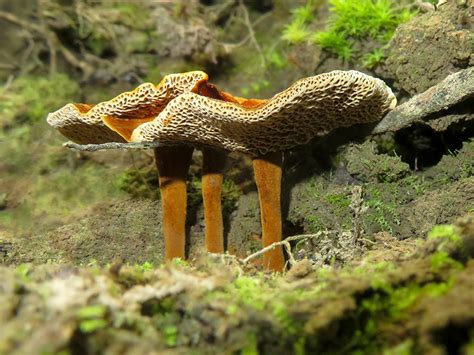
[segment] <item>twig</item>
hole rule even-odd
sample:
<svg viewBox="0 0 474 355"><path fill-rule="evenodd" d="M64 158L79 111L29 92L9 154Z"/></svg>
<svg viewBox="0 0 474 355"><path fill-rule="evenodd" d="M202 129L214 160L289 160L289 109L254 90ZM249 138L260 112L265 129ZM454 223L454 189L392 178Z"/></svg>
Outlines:
<svg viewBox="0 0 474 355"><path fill-rule="evenodd" d="M131 149L151 149L163 146L165 146L165 144L158 142L129 143L110 142L101 144L80 144L74 143L69 141L63 144L64 147L76 150L92 152L101 150L120 149L124 150Z"/></svg>
<svg viewBox="0 0 474 355"><path fill-rule="evenodd" d="M61 43L55 32L48 28L46 24L40 25L22 20L16 16L8 12L0 11L0 19L3 19L24 29L30 32L35 32L41 35L45 41L50 53L50 71L54 71L56 66L56 51L59 50L67 62L71 65L82 70L82 71L86 77L91 74L94 70L93 66L76 58L74 54Z"/></svg>
<svg viewBox="0 0 474 355"><path fill-rule="evenodd" d="M245 5L242 0L239 1L239 6L241 9L243 13L243 17L244 23L248 29L249 35L251 41L254 45L256 49L260 56L261 60L262 67L265 68L267 67L266 62L266 60L262 50L257 40L256 39L254 30L251 22L250 19L248 11Z"/></svg>
<svg viewBox="0 0 474 355"><path fill-rule="evenodd" d="M14 79L14 76L13 75L9 75L6 82L5 83L3 87L4 90L8 90Z"/></svg>
<svg viewBox="0 0 474 355"><path fill-rule="evenodd" d="M236 43L222 43L225 49L229 49L242 46L243 45L252 37L250 36L252 35L248 34L243 39ZM251 24L252 28L254 28L258 25L270 15L272 13L267 13L263 15L262 15L255 21ZM274 43L277 44L278 42Z"/></svg>
<svg viewBox="0 0 474 355"><path fill-rule="evenodd" d="M245 264L258 257L280 246L283 246L287 252L289 257L289 263L292 267L296 262L291 252L290 242L294 241L298 241L308 239L318 238L327 233L327 231L319 231L318 233L312 234L298 235L289 237L284 240L279 242L275 242L264 248L248 256L241 261Z"/></svg>
<svg viewBox="0 0 474 355"><path fill-rule="evenodd" d="M362 186L358 185L354 185L351 190L352 195L351 196L351 203L349 206L352 212L353 216L353 223L354 227L353 236L353 244L356 245L361 239L364 233L363 224L363 215L368 211L368 207L364 205L362 190Z"/></svg>

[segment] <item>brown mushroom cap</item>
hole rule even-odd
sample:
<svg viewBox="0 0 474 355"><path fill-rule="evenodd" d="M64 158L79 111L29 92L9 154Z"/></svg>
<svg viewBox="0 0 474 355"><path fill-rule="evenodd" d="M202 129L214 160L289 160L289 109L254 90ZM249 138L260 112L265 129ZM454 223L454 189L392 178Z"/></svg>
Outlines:
<svg viewBox="0 0 474 355"><path fill-rule="evenodd" d="M138 126L132 134L132 141L136 142L187 143L195 145L207 145L220 147L228 150L245 152L254 156L272 151L284 150L307 142L314 137L323 135L336 128L350 126L354 124L374 122L380 120L384 114L395 107L396 99L389 87L381 80L356 71L334 71L299 80L287 89L268 100L253 102L249 99L247 106L244 99L228 97L226 102L188 92L182 94L170 101L164 110L152 121ZM227 93L220 93L226 98Z"/></svg>
<svg viewBox="0 0 474 355"><path fill-rule="evenodd" d="M203 83L207 83L208 75L200 70L192 72L166 75L159 84L145 83L131 91L123 93L112 99L95 105L81 104L69 104L48 115L47 122L58 130L69 139L80 144L97 144L111 142L126 142L134 129L142 123L152 121L165 107L171 100L183 93L189 91L197 92Z"/></svg>

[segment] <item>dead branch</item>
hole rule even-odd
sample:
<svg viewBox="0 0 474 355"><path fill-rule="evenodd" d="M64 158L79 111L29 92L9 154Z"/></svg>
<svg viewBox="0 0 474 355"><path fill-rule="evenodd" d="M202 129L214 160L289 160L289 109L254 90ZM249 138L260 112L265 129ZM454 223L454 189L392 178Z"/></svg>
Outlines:
<svg viewBox="0 0 474 355"><path fill-rule="evenodd" d="M275 242L264 248L248 256L242 260L243 264L246 264L252 260L280 246L283 246L287 252L289 257L289 263L291 267L297 262L292 254L291 249L290 242L295 241L300 241L302 240L318 238L329 232L327 231L319 231L318 233L312 234L298 235L289 237L282 241Z"/></svg>
<svg viewBox="0 0 474 355"><path fill-rule="evenodd" d="M119 149L123 150L132 149L151 149L159 147L164 146L163 143L157 142L130 143L111 142L100 144L78 144L70 141L63 144L64 147L76 150L83 151L92 152L102 150Z"/></svg>
<svg viewBox="0 0 474 355"><path fill-rule="evenodd" d="M0 11L0 18L9 22L21 28L30 33L34 33L45 41L50 55L50 72L55 72L57 65L57 58L56 54L58 50L67 62L72 66L81 70L86 77L92 73L95 69L89 64L80 60L68 49L62 44L54 31L49 28L42 18L41 11L39 10L38 19L39 17L40 24L25 21L10 13L2 11Z"/></svg>

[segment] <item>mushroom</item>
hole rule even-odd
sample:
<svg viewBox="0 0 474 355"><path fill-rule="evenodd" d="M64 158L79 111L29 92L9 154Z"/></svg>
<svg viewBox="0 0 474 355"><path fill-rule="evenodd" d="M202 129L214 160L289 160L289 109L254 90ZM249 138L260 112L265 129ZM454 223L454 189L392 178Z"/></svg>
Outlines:
<svg viewBox="0 0 474 355"><path fill-rule="evenodd" d="M282 239L281 201L282 151L306 143L314 137L323 135L336 128L378 121L396 105L396 99L391 90L380 80L356 71L333 71L328 73L302 79L296 82L287 89L268 100L255 101L236 98L226 93L221 93L225 101L218 100L189 92L183 93L168 103L166 107L153 121L139 125L132 133L131 142L188 143L195 146L211 146L233 151L238 151L251 155L260 202L263 246L267 246ZM264 266L269 269L279 271L284 268L284 259L281 247L272 250L264 255Z"/></svg>
<svg viewBox="0 0 474 355"><path fill-rule="evenodd" d="M105 125L120 135L121 139L132 142L157 142L171 147L155 148L162 195L166 257L184 257L184 223L186 212L185 180L191 157L193 147L201 147L204 153L203 174L203 194L205 210L206 244L209 251L223 252L222 215L220 209L220 194L224 157L218 149L243 152L252 156L261 212L262 238L265 247L282 239L281 201L282 151L307 142L314 137L323 135L335 128L376 121L396 105L396 100L390 89L380 80L355 71L334 71L299 80L286 90L267 100L247 99L232 96L207 83L207 75L190 84L183 90L182 85L172 86L166 90L145 84L131 92L120 95L111 101L94 106L68 105L51 115L55 117L65 116L60 121L76 122L85 116L98 116L93 122L100 127ZM264 254L264 267L279 272L284 269L284 256L281 248L277 247ZM76 131L70 132L63 128L62 133L74 140L79 141Z"/></svg>
<svg viewBox="0 0 474 355"><path fill-rule="evenodd" d="M81 144L98 144L112 142L126 142L130 140L131 133L139 125L152 120L161 112L172 99L185 92L190 92L218 99L223 99L216 88L207 82L208 78L207 74L201 71L167 75L158 85L146 83L139 86L134 90L123 93L112 99L95 105L81 104L69 104L48 115L47 122L72 141ZM177 257L184 258L185 254L186 180L193 150L191 146L175 144L171 146L156 147L154 151L157 167L159 172L163 211L163 231L165 239L165 256L167 260ZM222 151L208 147L203 147L203 165L202 188L205 213L206 237L207 250L211 252L224 252L222 212L221 207L221 193L225 155Z"/></svg>

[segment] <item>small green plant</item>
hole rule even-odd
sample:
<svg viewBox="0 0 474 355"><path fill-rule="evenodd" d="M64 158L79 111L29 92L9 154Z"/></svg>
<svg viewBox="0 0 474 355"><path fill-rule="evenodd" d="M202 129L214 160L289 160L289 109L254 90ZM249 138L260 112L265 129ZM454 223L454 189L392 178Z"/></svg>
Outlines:
<svg viewBox="0 0 474 355"><path fill-rule="evenodd" d="M351 50L354 43L359 40L372 40L382 46L389 41L398 25L409 20L415 14L410 10L397 7L395 2L388 0L362 0L358 1L348 0L330 0L331 9L330 7L331 14L328 27L325 31L317 33L313 36L313 41L324 49L335 54L343 60L350 60L353 54ZM369 68L373 68L384 59L384 54L382 48L378 48L367 54L359 53L356 55L361 58L364 65Z"/></svg>
<svg viewBox="0 0 474 355"><path fill-rule="evenodd" d="M242 355L259 355L258 347L258 343L256 335L253 333L249 333L246 337L246 343L242 349L241 352Z"/></svg>
<svg viewBox="0 0 474 355"><path fill-rule="evenodd" d="M169 347L174 347L177 345L178 335L178 328L174 325L168 325L164 327L162 331L164 336L166 345Z"/></svg>
<svg viewBox="0 0 474 355"><path fill-rule="evenodd" d="M394 225L399 226L401 223L400 217L396 209L397 205L393 202L389 201L384 201L379 190L375 189L371 189L369 193L369 198L365 201L365 205L370 209L366 215L368 220L377 223L381 229L381 230L390 232L392 234Z"/></svg>
<svg viewBox="0 0 474 355"><path fill-rule="evenodd" d="M334 53L340 58L345 61L349 61L353 55L352 43L347 39L343 33L331 32L318 32L313 35L312 40L316 44L322 48Z"/></svg>
<svg viewBox="0 0 474 355"><path fill-rule="evenodd" d="M459 245L463 242L457 231L454 225L435 225L428 234L428 239L433 240L441 240Z"/></svg>
<svg viewBox="0 0 474 355"><path fill-rule="evenodd" d="M314 2L311 0L307 1L305 5L297 8L292 11L292 19L290 23L283 29L282 39L292 44L295 44L303 42L307 40L311 34L311 33L307 26L314 20L313 14L315 9Z"/></svg>
<svg viewBox="0 0 474 355"><path fill-rule="evenodd" d="M311 28L313 20L313 14L315 10L314 1L307 1L305 5L294 10L290 22L283 31L282 38L291 44L300 43L308 40L345 61L360 60L365 67L373 70L385 57L383 47L392 37L397 26L409 20L415 12L390 0L329 0L331 14L328 19L328 24L326 30L312 33ZM355 44L359 41L370 41L375 42L376 48L369 52L355 51Z"/></svg>
<svg viewBox="0 0 474 355"><path fill-rule="evenodd" d="M292 22L287 26L286 26L283 32L282 38L287 41L293 44L295 44L303 42L307 40L311 33L306 27L303 23L297 22Z"/></svg>
<svg viewBox="0 0 474 355"><path fill-rule="evenodd" d="M135 267L138 271L145 272L147 272L153 270L154 266L152 262L149 262L147 261L142 264L136 264Z"/></svg>
<svg viewBox="0 0 474 355"><path fill-rule="evenodd" d="M448 268L457 269L462 269L462 264L450 257L448 253L443 251L439 251L434 254L430 257L431 264L431 268L436 271L436 270Z"/></svg>
<svg viewBox="0 0 474 355"><path fill-rule="evenodd" d="M385 58L384 50L381 48L377 48L372 51L372 52L364 54L361 59L362 61L362 65L365 67L369 69L373 69L379 65Z"/></svg>
<svg viewBox="0 0 474 355"><path fill-rule="evenodd" d="M105 318L107 314L107 308L102 305L91 305L80 308L77 313L77 316L79 320L79 329L84 333L92 333L98 330L104 329L108 324L108 322Z"/></svg>
<svg viewBox="0 0 474 355"><path fill-rule="evenodd" d="M274 48L271 48L270 50L266 52L265 57L268 62L274 67L277 69L282 69L286 67L288 63L285 57L279 51Z"/></svg>
<svg viewBox="0 0 474 355"><path fill-rule="evenodd" d="M172 260L172 264L176 266L187 267L189 266L189 262L186 260L179 258L175 258Z"/></svg>
<svg viewBox="0 0 474 355"><path fill-rule="evenodd" d="M28 264L21 264L16 267L16 271L17 273L20 277L23 282L27 282L29 281L29 277L30 267Z"/></svg>

